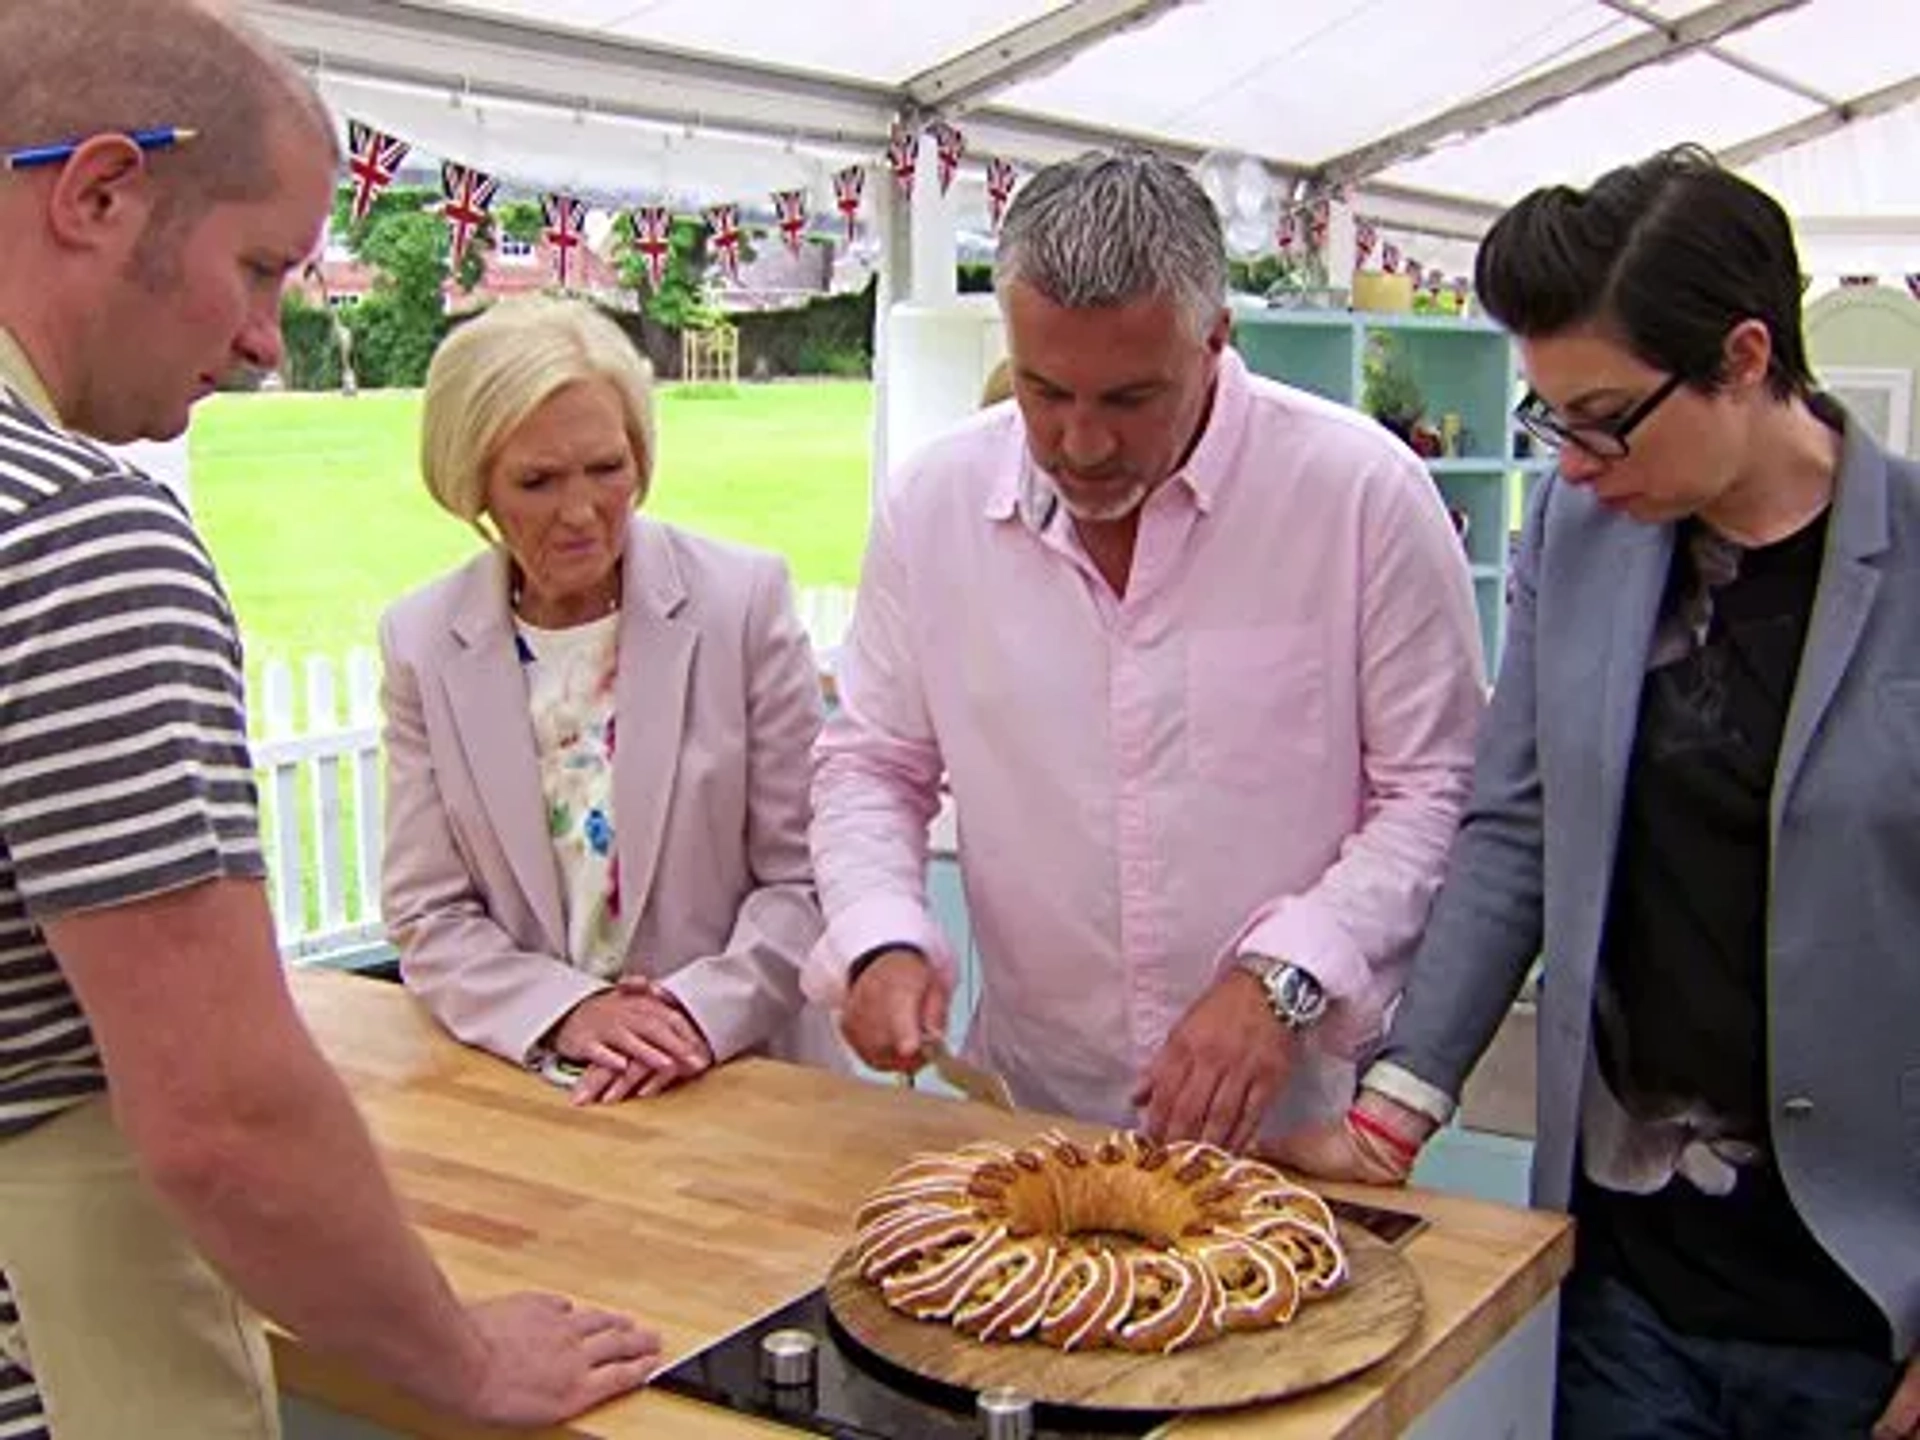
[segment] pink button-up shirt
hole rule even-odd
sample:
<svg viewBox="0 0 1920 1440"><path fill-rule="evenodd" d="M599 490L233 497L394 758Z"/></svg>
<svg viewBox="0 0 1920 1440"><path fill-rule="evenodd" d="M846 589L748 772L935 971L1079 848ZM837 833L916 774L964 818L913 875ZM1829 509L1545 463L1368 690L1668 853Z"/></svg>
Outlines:
<svg viewBox="0 0 1920 1440"><path fill-rule="evenodd" d="M1184 468L1145 503L1125 598L1101 580L1028 453L1018 408L999 405L911 459L876 512L853 624L838 665L840 708L815 749L813 859L829 928L806 968L808 994L838 1004L851 960L883 944L912 944L949 969L953 956L926 902L927 831L945 774L955 800L963 881L981 964L982 991L966 1040L969 1055L1005 1074L1020 1104L1114 1124L1135 1123L1132 1089L1184 1011L1240 952L1289 958L1313 972L1335 1001L1268 1128L1321 1114L1350 1095L1352 1052L1378 1034L1438 881L1468 780L1485 687L1474 598L1463 550L1424 467L1367 417L1250 374L1227 353L1206 430Z"/></svg>

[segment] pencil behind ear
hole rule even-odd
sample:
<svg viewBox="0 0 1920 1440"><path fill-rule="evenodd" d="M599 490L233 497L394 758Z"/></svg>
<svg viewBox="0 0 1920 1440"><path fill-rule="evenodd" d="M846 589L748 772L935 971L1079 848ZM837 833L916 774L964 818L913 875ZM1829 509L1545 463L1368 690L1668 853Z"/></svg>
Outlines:
<svg viewBox="0 0 1920 1440"><path fill-rule="evenodd" d="M47 168L45 215L49 233L61 248L74 251L106 251L115 255L130 254L138 247L154 209L154 191L144 152L131 138L120 134L103 134L79 141L65 162Z"/></svg>

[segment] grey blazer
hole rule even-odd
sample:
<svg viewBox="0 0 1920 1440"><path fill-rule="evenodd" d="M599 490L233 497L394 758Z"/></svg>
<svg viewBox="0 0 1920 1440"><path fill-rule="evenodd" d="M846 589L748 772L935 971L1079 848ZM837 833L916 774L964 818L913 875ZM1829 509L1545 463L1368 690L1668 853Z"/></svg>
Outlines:
<svg viewBox="0 0 1920 1440"><path fill-rule="evenodd" d="M1773 1144L1785 1182L1811 1231L1887 1313L1902 1358L1920 1337L1920 465L1886 455L1850 420L1816 599L1775 774L1767 968L1768 1052ZM1454 1096L1502 1019L1536 953L1547 955L1541 998L1535 1204L1565 1210L1572 1187L1593 989L1644 670L1675 531L1617 517L1556 477L1537 494L1520 545L1504 663L1482 732L1472 796L1383 1056Z"/></svg>

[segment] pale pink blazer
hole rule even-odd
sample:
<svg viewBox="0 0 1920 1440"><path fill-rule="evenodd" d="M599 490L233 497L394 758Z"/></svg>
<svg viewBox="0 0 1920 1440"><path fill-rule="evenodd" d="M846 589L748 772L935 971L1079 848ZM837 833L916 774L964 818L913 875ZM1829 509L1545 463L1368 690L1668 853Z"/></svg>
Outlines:
<svg viewBox="0 0 1920 1440"><path fill-rule="evenodd" d="M821 720L817 673L781 560L634 516L627 541L619 638L614 814L627 921L626 970L664 981L699 1024L719 1061L752 1049L816 1063L844 1064L844 1052L825 1013L803 1004L799 967L822 931L807 851L809 753ZM459 1039L523 1064L569 1008L605 985L568 965L559 873L550 843L525 687L510 616L505 556L489 552L393 604L381 621L387 810L382 906L406 983Z"/></svg>

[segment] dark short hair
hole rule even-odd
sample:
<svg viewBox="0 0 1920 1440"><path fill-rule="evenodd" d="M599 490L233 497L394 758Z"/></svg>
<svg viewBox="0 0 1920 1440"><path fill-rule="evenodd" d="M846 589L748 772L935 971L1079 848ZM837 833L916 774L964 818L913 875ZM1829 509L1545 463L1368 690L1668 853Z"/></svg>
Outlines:
<svg viewBox="0 0 1920 1440"><path fill-rule="evenodd" d="M1703 391L1715 390L1723 380L1724 342L1731 328L1751 318L1763 322L1771 337L1768 389L1780 400L1814 391L1801 325L1802 280L1791 225L1782 207L1762 190L1722 167L1706 151L1689 144L1605 173L1585 191L1562 185L1534 190L1504 213L1485 236L1476 259L1476 288L1485 311L1522 338L1541 338L1590 322L1612 332L1640 359Z"/></svg>

